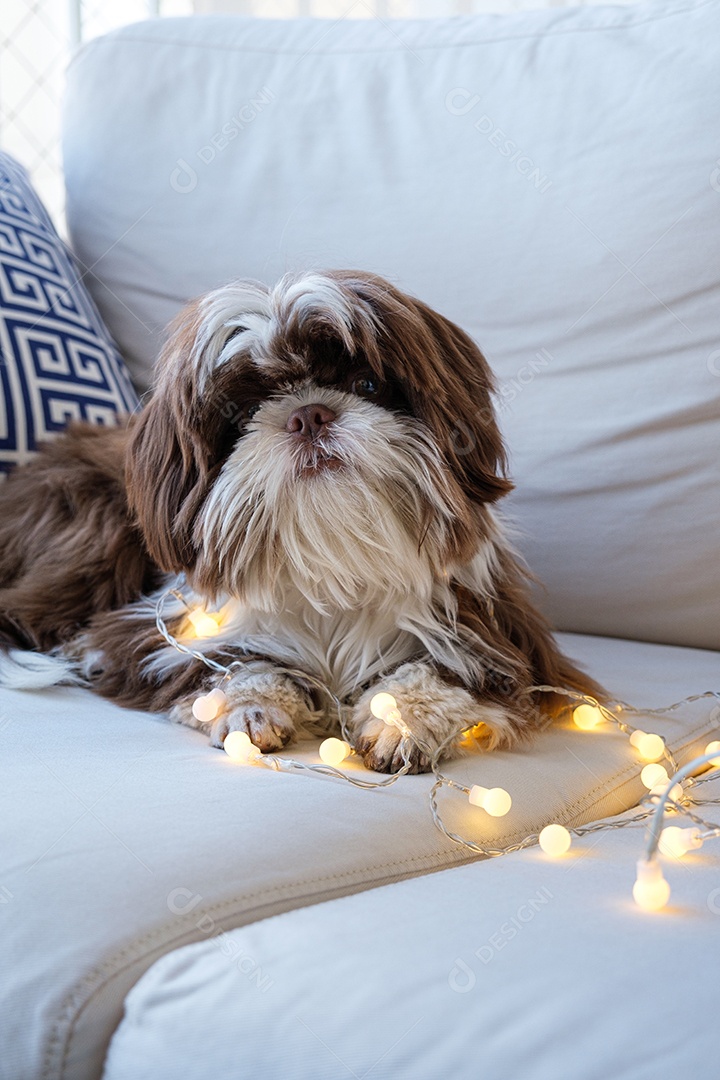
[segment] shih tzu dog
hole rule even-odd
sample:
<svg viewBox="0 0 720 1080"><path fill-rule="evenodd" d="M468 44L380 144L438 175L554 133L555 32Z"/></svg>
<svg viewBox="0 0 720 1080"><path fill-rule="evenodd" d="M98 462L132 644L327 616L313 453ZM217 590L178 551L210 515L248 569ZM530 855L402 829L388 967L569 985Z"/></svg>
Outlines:
<svg viewBox="0 0 720 1080"><path fill-rule="evenodd" d="M74 426L0 486L0 677L6 684L45 685L68 665L101 694L130 707L166 712L175 720L197 726L191 704L218 680L202 662L177 652L158 634L156 597L177 582L192 607L220 613L217 634L195 638L184 603L173 597L165 611L171 634L224 665L240 660L224 688L228 705L212 726L211 743L220 747L229 730L244 730L262 751L277 751L299 732L318 730L328 703L316 687L318 680L349 707L354 744L372 770L397 771L402 765L400 731L373 716L368 705L378 691L391 693L417 742L411 768L425 770L431 754L461 728L476 724L488 747L510 744L544 724L564 702L531 689L542 683L597 695L600 689L560 653L548 626L529 600L526 576L506 540L493 506L512 486L505 474L505 453L493 410L491 372L476 345L456 325L380 278L363 272L335 271L284 277L273 289L249 280L230 284L189 305L178 318L159 361L154 396L142 412L117 429Z"/></svg>

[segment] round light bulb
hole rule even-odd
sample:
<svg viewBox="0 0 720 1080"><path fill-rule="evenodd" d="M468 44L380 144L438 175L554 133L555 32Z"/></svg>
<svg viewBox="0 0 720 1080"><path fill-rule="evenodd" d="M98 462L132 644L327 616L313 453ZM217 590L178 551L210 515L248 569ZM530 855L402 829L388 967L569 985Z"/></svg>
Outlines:
<svg viewBox="0 0 720 1080"><path fill-rule="evenodd" d="M582 730L592 730L603 721L603 717L602 713L598 707L586 704L582 704L574 709L573 714L573 720L576 726Z"/></svg>
<svg viewBox="0 0 720 1080"><path fill-rule="evenodd" d="M664 766L654 763L645 766L641 772L641 779L646 788L650 790L661 785L667 786L669 779L668 773Z"/></svg>
<svg viewBox="0 0 720 1080"><path fill-rule="evenodd" d="M198 697L193 703L192 710L193 715L200 723L208 723L215 719L222 712L227 700L225 693L219 688L215 688L209 694Z"/></svg>
<svg viewBox="0 0 720 1080"><path fill-rule="evenodd" d="M675 802L679 801L683 794L683 787L679 784L673 784L668 792L666 782L661 782L650 789L650 795L655 796L659 798L665 795L667 790L667 799Z"/></svg>
<svg viewBox="0 0 720 1080"><path fill-rule="evenodd" d="M674 784L670 788L668 793L667 788L667 784L655 784L655 786L650 788L650 794L660 800L667 791L667 799L675 802L679 802L682 796L682 784ZM670 811L674 807L669 807Z"/></svg>
<svg viewBox="0 0 720 1080"><path fill-rule="evenodd" d="M670 886L664 878L659 862L640 860L637 864L637 878L633 888L633 896L637 904L645 910L653 911L661 909L666 906L670 896Z"/></svg>
<svg viewBox="0 0 720 1080"><path fill-rule="evenodd" d="M497 817L505 816L510 810L512 803L511 795L505 790L499 787L488 789L480 785L473 785L468 794L470 804L484 809L490 816Z"/></svg>
<svg viewBox="0 0 720 1080"><path fill-rule="evenodd" d="M220 630L218 617L209 614L203 609L196 609L188 613L188 618L198 638L204 638L216 636Z"/></svg>
<svg viewBox="0 0 720 1080"><path fill-rule="evenodd" d="M694 850L702 846L702 838L698 828L684 828L676 826L669 826L663 829L659 843L659 850L668 857L681 858L690 850Z"/></svg>
<svg viewBox="0 0 720 1080"><path fill-rule="evenodd" d="M232 760L242 762L251 762L261 757L261 752L252 742L248 734L242 731L235 730L230 732L225 738L223 746L226 753Z"/></svg>
<svg viewBox="0 0 720 1080"><path fill-rule="evenodd" d="M720 766L720 741L714 740L707 744L704 752L707 754L718 752L718 757L711 760L709 764L716 766Z"/></svg>
<svg viewBox="0 0 720 1080"><path fill-rule="evenodd" d="M641 758L648 762L657 762L663 756L665 748L664 740L658 735L653 733L646 733L637 729L630 736L630 742L637 750Z"/></svg>
<svg viewBox="0 0 720 1080"><path fill-rule="evenodd" d="M545 854L555 857L565 854L570 848L572 841L571 835L567 828L559 824L551 824L544 827L539 835L539 845Z"/></svg>
<svg viewBox="0 0 720 1080"><path fill-rule="evenodd" d="M343 740L332 737L324 740L320 745L319 750L319 756L324 763L331 766L337 767L348 757L351 752L351 748L348 743Z"/></svg>
<svg viewBox="0 0 720 1080"><path fill-rule="evenodd" d="M370 710L373 715L378 718L388 722L388 715L395 719L395 713L398 712L396 699L389 693L382 692L373 696L370 702Z"/></svg>
<svg viewBox="0 0 720 1080"><path fill-rule="evenodd" d="M485 810L490 816L497 817L504 817L509 811L512 804L512 800L510 794L504 789L497 787L489 790L486 795L484 801L483 806Z"/></svg>

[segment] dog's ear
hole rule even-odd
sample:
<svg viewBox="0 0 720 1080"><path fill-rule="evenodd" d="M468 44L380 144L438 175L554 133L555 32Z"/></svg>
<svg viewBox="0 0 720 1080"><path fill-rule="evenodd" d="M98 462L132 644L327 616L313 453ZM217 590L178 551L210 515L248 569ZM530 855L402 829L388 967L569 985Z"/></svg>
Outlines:
<svg viewBox="0 0 720 1080"><path fill-rule="evenodd" d="M471 338L457 326L421 302L412 300L420 326L417 338L408 342L421 376L411 402L417 414L431 429L461 487L474 502L491 503L510 492L514 486L507 477L507 458L492 399L494 380L486 360Z"/></svg>
<svg viewBox="0 0 720 1080"><path fill-rule="evenodd" d="M400 380L414 414L429 427L456 480L468 498L477 503L492 503L512 490L513 486L506 476L507 459L492 400L494 384L491 371L480 350L464 331L423 303L404 294L380 279L362 273L342 274L337 275L373 310L375 327L374 341L365 333L364 349L372 365Z"/></svg>
<svg viewBox="0 0 720 1080"><path fill-rule="evenodd" d="M194 351L199 324L198 305L193 303L182 312L171 328L171 334L158 362L156 385L153 397L133 423L126 464L126 483L130 508L143 532L149 553L161 569L171 572L191 570L197 555L192 540L193 524L207 494L211 478L212 462L198 419L198 406L188 362Z"/></svg>

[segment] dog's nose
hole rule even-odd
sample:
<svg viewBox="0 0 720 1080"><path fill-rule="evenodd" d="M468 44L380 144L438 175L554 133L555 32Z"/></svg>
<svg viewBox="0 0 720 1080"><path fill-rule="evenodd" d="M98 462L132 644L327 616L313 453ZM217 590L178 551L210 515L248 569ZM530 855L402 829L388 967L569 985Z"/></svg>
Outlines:
<svg viewBox="0 0 720 1080"><path fill-rule="evenodd" d="M314 403L299 408L293 411L288 418L286 424L286 431L309 440L315 439L321 432L324 426L336 419L336 413L325 405Z"/></svg>

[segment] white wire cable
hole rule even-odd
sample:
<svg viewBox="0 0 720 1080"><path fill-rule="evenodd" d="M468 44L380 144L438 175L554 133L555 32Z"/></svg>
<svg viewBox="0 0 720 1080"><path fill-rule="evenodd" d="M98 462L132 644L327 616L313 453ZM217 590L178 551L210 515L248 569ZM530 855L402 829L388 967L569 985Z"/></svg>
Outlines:
<svg viewBox="0 0 720 1080"><path fill-rule="evenodd" d="M522 840L503 848L482 845L448 829L443 820L438 804L438 795L443 787L469 795L471 788L440 771L440 762L447 749L473 730L476 725L459 726L434 751L412 733L400 718L395 723L401 731L400 752L403 765L399 771L379 781L364 780L329 764L309 764L295 759L266 754L253 757L253 761L277 771L306 771L341 780L362 789L380 789L393 785L413 767L411 756L413 746L428 757L435 781L429 793L430 808L435 827L451 842L478 855L497 857L537 844L540 833L531 833ZM671 792L676 784L693 783L689 776L703 764L719 756L717 751L698 758L679 769L674 757L663 739L663 755L673 773L661 797L654 796L652 806L623 821L601 821L567 830L578 836L602 830L628 827L652 817L646 861L656 858L664 812L668 806L682 812L708 830L708 836L720 835L720 827L704 821L692 813L686 804L690 799L683 788L682 802L671 799ZM571 702L592 706L624 734L630 736L637 730L624 719L628 713L644 716L662 716L695 701L711 698L720 700L720 691L709 691L693 695L665 707L640 709L620 700L605 704L588 695L564 687L538 685L528 688L525 694L550 693L565 697ZM245 661L239 659L225 665L178 641L168 630L164 617L165 602L171 594L189 610L189 606L179 589L169 588L156 602L156 626L163 639L174 649L201 662L215 673L223 676L222 682L231 680L233 671L243 667ZM304 671L273 665L275 670L321 691L336 706L339 727L345 741L354 750L346 719L349 709L321 680Z"/></svg>

